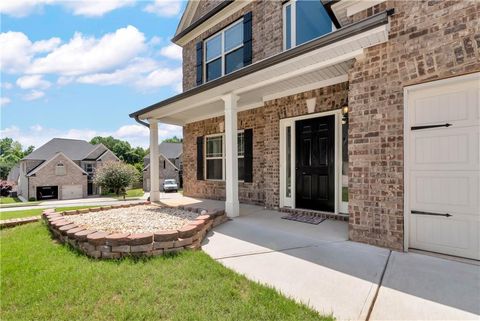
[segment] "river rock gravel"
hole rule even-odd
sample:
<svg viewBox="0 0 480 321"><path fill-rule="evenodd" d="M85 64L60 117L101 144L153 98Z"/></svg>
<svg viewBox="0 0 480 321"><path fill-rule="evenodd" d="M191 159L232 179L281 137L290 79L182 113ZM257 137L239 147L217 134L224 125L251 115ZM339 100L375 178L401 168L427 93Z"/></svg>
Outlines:
<svg viewBox="0 0 480 321"><path fill-rule="evenodd" d="M104 231L113 233L117 232L122 233L146 233L164 230L178 229L187 224L189 220L193 220L200 215L193 212L182 210L175 208L168 208L151 205L143 205L141 206L135 206L127 208L121 208L75 215L70 215L65 217L66 220L86 228Z"/></svg>

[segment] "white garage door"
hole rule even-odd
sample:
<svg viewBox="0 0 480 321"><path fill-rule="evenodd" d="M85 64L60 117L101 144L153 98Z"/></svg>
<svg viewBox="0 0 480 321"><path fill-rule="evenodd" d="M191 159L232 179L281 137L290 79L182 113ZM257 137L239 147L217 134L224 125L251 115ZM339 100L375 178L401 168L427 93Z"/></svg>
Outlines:
<svg viewBox="0 0 480 321"><path fill-rule="evenodd" d="M83 196L83 190L82 185L65 185L63 186L62 187L62 198L63 200L70 199L82 198Z"/></svg>
<svg viewBox="0 0 480 321"><path fill-rule="evenodd" d="M479 186L480 178L479 118L480 110L480 73L426 84L407 89L407 151L407 201L409 213L409 247L480 260L480 190Z"/></svg>

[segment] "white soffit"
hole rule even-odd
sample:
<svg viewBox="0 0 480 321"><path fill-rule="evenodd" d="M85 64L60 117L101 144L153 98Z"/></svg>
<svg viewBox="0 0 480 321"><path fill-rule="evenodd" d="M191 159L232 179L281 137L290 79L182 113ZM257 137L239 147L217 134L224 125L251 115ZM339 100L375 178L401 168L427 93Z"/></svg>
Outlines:
<svg viewBox="0 0 480 321"><path fill-rule="evenodd" d="M387 24L356 35L317 49L296 57L223 84L150 111L141 115L141 119L155 118L164 123L180 125L197 120L223 115L224 109L222 96L229 93L237 94L240 98L238 102L239 111L262 106L265 101L349 80L346 76L353 60L362 54L363 49L388 41L388 24Z"/></svg>
<svg viewBox="0 0 480 321"><path fill-rule="evenodd" d="M342 26L349 24L349 18L353 15L357 13L372 7L376 5L386 1L387 0L342 0L332 5L331 8L337 18L337 19Z"/></svg>

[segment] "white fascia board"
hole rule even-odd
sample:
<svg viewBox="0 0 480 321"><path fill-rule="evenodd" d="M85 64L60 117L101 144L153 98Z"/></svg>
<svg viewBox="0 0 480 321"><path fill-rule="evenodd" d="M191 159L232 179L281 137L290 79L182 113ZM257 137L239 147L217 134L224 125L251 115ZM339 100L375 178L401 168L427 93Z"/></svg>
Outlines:
<svg viewBox="0 0 480 321"><path fill-rule="evenodd" d="M220 23L226 19L252 2L252 0L241 0L239 1L235 1L231 4L200 25L175 42L178 46L183 46L197 37L209 29Z"/></svg>

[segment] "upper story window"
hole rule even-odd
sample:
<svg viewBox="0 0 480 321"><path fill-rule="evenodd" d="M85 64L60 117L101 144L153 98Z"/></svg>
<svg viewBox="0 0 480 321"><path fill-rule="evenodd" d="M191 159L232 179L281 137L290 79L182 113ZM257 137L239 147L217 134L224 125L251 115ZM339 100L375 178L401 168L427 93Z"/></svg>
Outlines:
<svg viewBox="0 0 480 321"><path fill-rule="evenodd" d="M92 173L93 171L93 164L89 163L86 163L85 166L85 171L88 173Z"/></svg>
<svg viewBox="0 0 480 321"><path fill-rule="evenodd" d="M244 35L243 18L230 26L215 34L204 42L205 54L205 78L207 82L232 72L244 66Z"/></svg>
<svg viewBox="0 0 480 321"><path fill-rule="evenodd" d="M65 167L63 163L58 163L55 168L55 175L59 176L63 176L66 175L66 171Z"/></svg>
<svg viewBox="0 0 480 321"><path fill-rule="evenodd" d="M284 51L326 34L332 31L333 24L328 14L320 1L302 0L290 0L283 5L283 41Z"/></svg>

